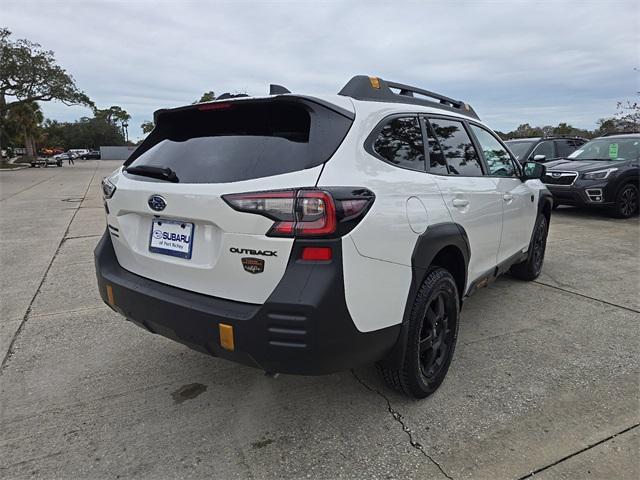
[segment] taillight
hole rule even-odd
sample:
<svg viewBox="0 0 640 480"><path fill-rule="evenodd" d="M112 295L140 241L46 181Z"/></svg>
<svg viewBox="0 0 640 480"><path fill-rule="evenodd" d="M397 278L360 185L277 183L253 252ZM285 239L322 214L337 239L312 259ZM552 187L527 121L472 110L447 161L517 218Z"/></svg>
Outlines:
<svg viewBox="0 0 640 480"><path fill-rule="evenodd" d="M374 194L367 189L357 188L336 187L323 189L299 189L224 195L223 199L234 209L243 212L261 215L276 221L266 235L280 237L334 237L343 235L352 229L364 215L374 200Z"/></svg>

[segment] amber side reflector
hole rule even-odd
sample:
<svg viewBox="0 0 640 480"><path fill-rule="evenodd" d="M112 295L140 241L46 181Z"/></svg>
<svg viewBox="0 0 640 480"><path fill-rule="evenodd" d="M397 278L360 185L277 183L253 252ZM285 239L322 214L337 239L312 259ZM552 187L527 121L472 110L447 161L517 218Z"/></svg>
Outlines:
<svg viewBox="0 0 640 480"><path fill-rule="evenodd" d="M234 346L233 327L230 325L223 324L219 324L219 329L220 343L222 347L228 350L232 351L234 350Z"/></svg>
<svg viewBox="0 0 640 480"><path fill-rule="evenodd" d="M108 302L110 306L115 306L115 302L113 290L112 286L108 284L106 287L107 295Z"/></svg>
<svg viewBox="0 0 640 480"><path fill-rule="evenodd" d="M369 78L372 88L379 89L380 89L380 82L378 77L369 77Z"/></svg>

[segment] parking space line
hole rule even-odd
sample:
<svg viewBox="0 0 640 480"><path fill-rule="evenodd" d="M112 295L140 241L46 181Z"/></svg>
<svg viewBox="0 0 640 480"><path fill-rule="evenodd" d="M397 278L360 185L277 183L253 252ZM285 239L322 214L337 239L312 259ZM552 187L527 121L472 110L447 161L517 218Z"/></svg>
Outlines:
<svg viewBox="0 0 640 480"><path fill-rule="evenodd" d="M517 480L523 480L531 478L540 473L569 459L591 449L609 441L620 435L624 434L640 426L640 423L637 423L620 431L610 436L595 443L589 445L552 463L543 467L541 467L525 475L518 478Z"/></svg>
<svg viewBox="0 0 640 480"><path fill-rule="evenodd" d="M534 279L533 283L564 292L578 296L605 304L615 307L630 311L636 313L640 313L640 311L632 308L617 304L604 300L586 295L578 292L546 283Z"/></svg>

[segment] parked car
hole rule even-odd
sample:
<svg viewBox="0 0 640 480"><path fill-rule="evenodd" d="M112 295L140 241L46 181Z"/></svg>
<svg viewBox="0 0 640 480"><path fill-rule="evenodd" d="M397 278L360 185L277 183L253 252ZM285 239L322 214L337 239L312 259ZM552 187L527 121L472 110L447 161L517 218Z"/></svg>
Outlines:
<svg viewBox="0 0 640 480"><path fill-rule="evenodd" d="M523 280L534 280L541 272L552 205L550 194L540 180L546 167L532 161L521 167L501 140L478 117L469 104L435 93L375 77L355 76L334 96L293 95L281 86L268 98L231 98L155 112L156 128L120 168L102 182L108 228L95 250L97 278L101 297L112 309L141 326L206 353L273 372L296 374L327 374L375 361L389 385L411 396L424 397L434 392L444 379L454 354L462 301L506 271Z"/></svg>
<svg viewBox="0 0 640 480"><path fill-rule="evenodd" d="M553 195L554 206L567 205L606 208L616 217L628 218L638 213L640 182L640 134L621 134L596 138L574 152L566 159L547 163L547 171L543 180Z"/></svg>
<svg viewBox="0 0 640 480"><path fill-rule="evenodd" d="M553 136L547 136L545 137L537 137L508 140L505 142L518 161L522 163L529 161L535 161L543 163L554 159L567 157L574 151L579 148L589 140L581 137Z"/></svg>
<svg viewBox="0 0 640 480"><path fill-rule="evenodd" d="M78 155L75 153L69 151L64 153L58 154L53 156L54 159L67 160L71 159L70 158L74 160L78 158Z"/></svg>
<svg viewBox="0 0 640 480"><path fill-rule="evenodd" d="M84 155L89 154L90 150L88 149L71 149L66 153L72 153L76 155L77 157L74 158L80 158Z"/></svg>
<svg viewBox="0 0 640 480"><path fill-rule="evenodd" d="M100 151L96 150L91 150L86 153L81 155L80 154L80 158L85 160L88 159L100 159L101 155Z"/></svg>
<svg viewBox="0 0 640 480"><path fill-rule="evenodd" d="M31 159L30 163L30 167L44 167L53 166L62 167L62 159L53 157L39 157Z"/></svg>

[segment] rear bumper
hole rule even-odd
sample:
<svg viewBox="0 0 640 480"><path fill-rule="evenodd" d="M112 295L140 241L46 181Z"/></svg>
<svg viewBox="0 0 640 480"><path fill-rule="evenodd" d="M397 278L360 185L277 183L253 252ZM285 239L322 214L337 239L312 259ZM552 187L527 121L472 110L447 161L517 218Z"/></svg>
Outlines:
<svg viewBox="0 0 640 480"><path fill-rule="evenodd" d="M257 305L232 301L191 292L143 278L124 269L118 264L109 235L106 231L95 250L96 273L101 298L113 309L141 327L208 354L273 372L309 375L332 373L382 359L394 346L400 331L400 324L380 330L364 333L357 330L349 314L344 296L340 239L323 241L333 247L333 260L329 262L304 262L290 259L285 275L265 304ZM233 326L235 350L231 351L220 346L219 323ZM291 259L299 258L299 251L304 244L300 241L295 241Z"/></svg>

